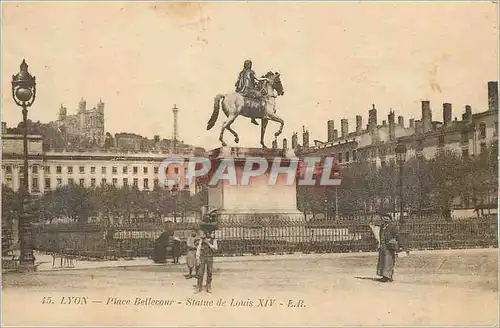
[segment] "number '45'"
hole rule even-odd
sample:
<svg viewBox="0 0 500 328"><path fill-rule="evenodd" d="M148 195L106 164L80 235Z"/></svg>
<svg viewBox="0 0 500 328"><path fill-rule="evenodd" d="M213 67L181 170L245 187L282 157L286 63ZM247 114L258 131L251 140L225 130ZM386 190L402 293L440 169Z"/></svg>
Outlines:
<svg viewBox="0 0 500 328"><path fill-rule="evenodd" d="M43 297L42 300L42 304L53 304L53 302L51 298L52 297Z"/></svg>

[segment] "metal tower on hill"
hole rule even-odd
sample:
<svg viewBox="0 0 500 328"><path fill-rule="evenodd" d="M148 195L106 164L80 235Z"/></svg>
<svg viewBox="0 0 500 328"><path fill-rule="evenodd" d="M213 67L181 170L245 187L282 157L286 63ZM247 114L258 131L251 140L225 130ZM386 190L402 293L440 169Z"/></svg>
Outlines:
<svg viewBox="0 0 500 328"><path fill-rule="evenodd" d="M173 138L174 148L173 150L176 155L178 150L178 148L177 150L178 136L178 109L176 106L176 104L174 104L174 106L172 110L173 112Z"/></svg>

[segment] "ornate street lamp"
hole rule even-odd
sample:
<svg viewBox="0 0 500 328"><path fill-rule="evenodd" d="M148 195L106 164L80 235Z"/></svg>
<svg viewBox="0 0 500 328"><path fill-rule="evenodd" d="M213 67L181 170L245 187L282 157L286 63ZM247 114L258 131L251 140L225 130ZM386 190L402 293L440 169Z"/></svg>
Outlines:
<svg viewBox="0 0 500 328"><path fill-rule="evenodd" d="M34 259L31 235L31 217L27 212L29 201L28 147L27 128L27 120L28 108L34 103L36 96L36 82L35 77L28 72L28 66L24 58L20 66L20 72L12 76L12 95L15 102L18 106L22 107L23 123L24 128L23 133L23 157L24 161L23 174L23 185L21 186L23 198L23 210L19 220L20 257L20 271L34 271Z"/></svg>
<svg viewBox="0 0 500 328"><path fill-rule="evenodd" d="M400 222L403 222L404 218L404 212L403 191L403 168L406 161L406 157L407 149L405 145L399 140L395 149L396 157L397 162L399 166L399 186L400 196L399 194L400 202Z"/></svg>
<svg viewBox="0 0 500 328"><path fill-rule="evenodd" d="M174 223L177 223L176 213L177 211L177 199L179 192L178 186L176 183L175 186L174 184L170 190L170 193L174 201L174 206L173 217Z"/></svg>
<svg viewBox="0 0 500 328"><path fill-rule="evenodd" d="M406 157L407 149L400 139L399 139L395 149L396 159L399 166L399 182L400 214L400 225L402 228L400 232L400 236L402 241L402 246L405 250L408 255L409 253L408 232L404 224L405 223L404 212L403 189L403 168L406 161Z"/></svg>

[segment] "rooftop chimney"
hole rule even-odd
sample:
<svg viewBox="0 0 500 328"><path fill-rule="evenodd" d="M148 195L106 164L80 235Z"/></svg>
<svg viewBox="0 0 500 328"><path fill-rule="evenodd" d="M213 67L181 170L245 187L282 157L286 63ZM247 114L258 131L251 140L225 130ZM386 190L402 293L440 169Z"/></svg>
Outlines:
<svg viewBox="0 0 500 328"><path fill-rule="evenodd" d="M346 137L348 133L348 120L346 119L341 119L341 135L342 137Z"/></svg>
<svg viewBox="0 0 500 328"><path fill-rule="evenodd" d="M415 133L417 134L421 134L423 131L423 125L421 121L420 120L416 120L415 123Z"/></svg>
<svg viewBox="0 0 500 328"><path fill-rule="evenodd" d="M374 104L372 104L372 109L369 110L369 114L368 125L370 131L374 130L377 126L377 111Z"/></svg>
<svg viewBox="0 0 500 328"><path fill-rule="evenodd" d="M443 103L443 123L445 127L449 126L452 122L452 104L450 103Z"/></svg>
<svg viewBox="0 0 500 328"><path fill-rule="evenodd" d="M298 136L296 132L294 132L292 136L292 149L295 150L298 148Z"/></svg>
<svg viewBox="0 0 500 328"><path fill-rule="evenodd" d="M303 126L303 148L309 148L309 133L305 128L305 126Z"/></svg>
<svg viewBox="0 0 500 328"><path fill-rule="evenodd" d="M428 101L422 101L422 132L425 133L429 131L431 131L432 127L431 125L432 121L432 113L430 107L430 102Z"/></svg>
<svg viewBox="0 0 500 328"><path fill-rule="evenodd" d="M395 138L395 114L393 110L391 110L388 115L389 129L389 138L390 140L394 140Z"/></svg>
<svg viewBox="0 0 500 328"><path fill-rule="evenodd" d="M489 81L488 84L488 98L489 110L492 111L498 111L499 103L498 85L498 81Z"/></svg>
<svg viewBox="0 0 500 328"><path fill-rule="evenodd" d="M288 149L288 145L287 140L286 138L283 138L283 148L284 150Z"/></svg>
<svg viewBox="0 0 500 328"><path fill-rule="evenodd" d="M400 125L403 129L404 127L404 117L402 116L398 116L398 125Z"/></svg>
<svg viewBox="0 0 500 328"><path fill-rule="evenodd" d="M465 108L465 112L462 116L463 121L467 123L472 123L472 110L470 105L466 105Z"/></svg>
<svg viewBox="0 0 500 328"><path fill-rule="evenodd" d="M334 133L333 135L334 127L334 122L333 120L329 120L327 123L328 143L329 142L333 142L334 140Z"/></svg>
<svg viewBox="0 0 500 328"><path fill-rule="evenodd" d="M3 122L1 123L2 127L2 134L6 134L7 132L7 127L6 122Z"/></svg>
<svg viewBox="0 0 500 328"><path fill-rule="evenodd" d="M336 129L334 129L333 134L333 141L339 140L338 139L338 130Z"/></svg>
<svg viewBox="0 0 500 328"><path fill-rule="evenodd" d="M415 118L414 120L413 118L409 120L409 127L411 128L415 128Z"/></svg>
<svg viewBox="0 0 500 328"><path fill-rule="evenodd" d="M356 117L356 133L359 134L361 133L362 129L362 116L358 115Z"/></svg>

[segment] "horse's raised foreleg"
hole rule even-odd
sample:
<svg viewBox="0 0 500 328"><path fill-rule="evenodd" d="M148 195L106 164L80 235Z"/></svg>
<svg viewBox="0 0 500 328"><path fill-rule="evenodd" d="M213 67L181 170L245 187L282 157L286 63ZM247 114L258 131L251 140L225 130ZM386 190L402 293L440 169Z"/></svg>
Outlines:
<svg viewBox="0 0 500 328"><path fill-rule="evenodd" d="M261 135L260 144L261 144L263 148L268 148L265 146L264 139L265 133L268 122L268 119L266 118L262 118L261 129Z"/></svg>
<svg viewBox="0 0 500 328"><path fill-rule="evenodd" d="M268 119L272 121L280 123L280 127L278 131L274 134L275 137L279 136L282 132L284 125L284 121L275 113L271 113L273 114L268 114Z"/></svg>
<svg viewBox="0 0 500 328"><path fill-rule="evenodd" d="M227 120L223 122L220 134L219 139L222 144L222 146L227 146L223 139L224 130L227 129L233 132L233 134L235 133L230 127L230 126L234 121L237 117L239 115L233 115L235 114L228 116L228 118ZM234 136L237 137L237 136L238 135ZM239 139L238 140L239 142Z"/></svg>

